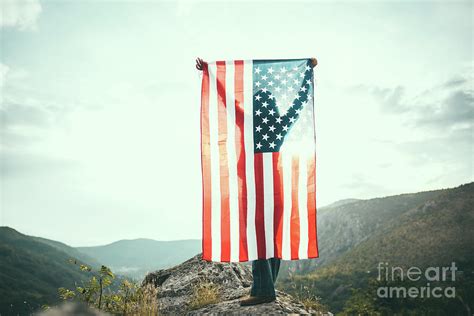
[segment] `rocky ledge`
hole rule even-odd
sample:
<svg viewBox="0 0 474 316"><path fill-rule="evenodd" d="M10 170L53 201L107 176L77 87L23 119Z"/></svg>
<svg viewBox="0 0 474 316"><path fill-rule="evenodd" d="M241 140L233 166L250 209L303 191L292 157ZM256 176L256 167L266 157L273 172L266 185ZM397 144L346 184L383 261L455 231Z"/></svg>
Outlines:
<svg viewBox="0 0 474 316"><path fill-rule="evenodd" d="M142 286L154 287L157 291L157 299L161 314L186 314L190 315L207 314L217 315L224 314L321 314L316 311L306 309L304 305L288 294L277 290L277 298L275 302L246 307L240 307L239 299L249 294L252 281L252 274L248 265L236 263L218 263L203 261L200 254L172 268L157 271L149 274L145 277ZM216 291L218 298L209 304L195 304L198 289L204 284L210 284Z"/></svg>

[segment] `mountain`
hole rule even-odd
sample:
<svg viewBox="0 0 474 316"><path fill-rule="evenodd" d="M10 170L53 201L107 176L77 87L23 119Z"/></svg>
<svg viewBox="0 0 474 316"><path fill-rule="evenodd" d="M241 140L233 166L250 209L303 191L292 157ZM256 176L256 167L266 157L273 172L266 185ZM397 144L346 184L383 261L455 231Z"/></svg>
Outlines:
<svg viewBox="0 0 474 316"><path fill-rule="evenodd" d="M76 250L63 244L40 238L28 236L8 227L0 227L0 314L5 315L30 313L44 304L51 304L58 301L58 287L74 287L74 282L84 280L84 274L80 272L77 266L69 263L70 258L80 263L88 263L70 254L78 254Z"/></svg>
<svg viewBox="0 0 474 316"><path fill-rule="evenodd" d="M83 262L85 262L90 266L94 268L100 267L101 265L97 260L97 259L90 256L82 252L75 248L61 242L40 237L36 237L30 236L35 240L43 243L53 247L60 251L61 251L69 255L70 257L78 259Z"/></svg>
<svg viewBox="0 0 474 316"><path fill-rule="evenodd" d="M339 312L346 310L349 314L360 309L350 309L356 306L371 306L373 313L411 313L416 312L465 313L472 309L474 300L474 182L455 188L358 201L333 207L322 208L318 214L320 258L315 260L308 260L286 263L286 267L294 273L285 275L279 284L285 289L305 287L315 295L321 296L332 311ZM449 266L454 261L460 272L455 287L459 289L457 300L450 299L398 300L387 301L377 298L373 284L378 284L378 263L386 263L387 267L399 267L406 270L411 267L428 268ZM414 286L410 283L401 283L405 286ZM407 282L406 278L395 282Z"/></svg>
<svg viewBox="0 0 474 316"><path fill-rule="evenodd" d="M75 248L80 252L94 258L103 264L111 268L114 272L139 279L143 278L147 272L169 267L180 263L192 256L201 251L201 240L195 240L159 241L148 239L137 239L133 240L122 240L104 246L86 247L81 247Z"/></svg>
<svg viewBox="0 0 474 316"><path fill-rule="evenodd" d="M357 202L362 200L360 199L344 199L335 202L329 205L322 207L325 208L329 208L336 207L352 203Z"/></svg>
<svg viewBox="0 0 474 316"><path fill-rule="evenodd" d="M352 249L375 234L389 221L396 221L404 213L428 201L442 193L445 190L438 190L424 192L398 195L381 198L377 198L366 200L343 200L322 208L318 209L318 220L317 218L319 258L315 260L305 260L284 262L285 271L290 271L302 273L314 270L315 268L329 264L334 260L348 251Z"/></svg>

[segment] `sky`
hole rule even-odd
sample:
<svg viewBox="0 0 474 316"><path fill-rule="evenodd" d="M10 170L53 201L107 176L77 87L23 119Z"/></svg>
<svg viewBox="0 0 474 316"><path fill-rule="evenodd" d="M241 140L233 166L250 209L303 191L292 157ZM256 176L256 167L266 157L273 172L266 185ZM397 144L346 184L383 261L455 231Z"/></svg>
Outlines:
<svg viewBox="0 0 474 316"><path fill-rule="evenodd" d="M222 2L173 1L71 1L1 0L0 92L0 225L13 227L23 233L54 239L76 246L105 244L121 239L144 238L171 240L201 237L200 102L201 75L194 67L196 57L212 60L291 58L316 57L319 63L315 70L315 105L317 144L317 207L347 198L370 198L451 187L473 181L473 125L474 121L473 82L473 2L355 1Z"/></svg>

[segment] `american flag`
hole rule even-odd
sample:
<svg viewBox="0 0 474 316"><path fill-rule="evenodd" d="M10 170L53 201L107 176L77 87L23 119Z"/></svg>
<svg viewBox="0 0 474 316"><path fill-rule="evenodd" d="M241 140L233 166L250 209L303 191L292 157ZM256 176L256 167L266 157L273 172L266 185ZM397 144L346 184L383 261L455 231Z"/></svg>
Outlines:
<svg viewBox="0 0 474 316"><path fill-rule="evenodd" d="M201 138L203 193L203 260L221 262L238 262L275 257L290 260L318 257L316 214L316 172L313 71L310 59L294 59L290 60L241 60L212 62L204 65L202 81L201 110Z"/></svg>

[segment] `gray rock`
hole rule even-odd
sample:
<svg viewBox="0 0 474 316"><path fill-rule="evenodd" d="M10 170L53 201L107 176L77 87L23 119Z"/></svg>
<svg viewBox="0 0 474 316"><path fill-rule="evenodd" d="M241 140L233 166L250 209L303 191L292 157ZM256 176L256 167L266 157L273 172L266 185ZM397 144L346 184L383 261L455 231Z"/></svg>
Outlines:
<svg viewBox="0 0 474 316"><path fill-rule="evenodd" d="M305 309L304 305L299 302L289 295L283 292L277 291L277 298L275 302L246 307L241 307L238 300L243 297L249 295L252 279L251 271L248 265L236 263L218 263L203 261L200 254L173 268L161 270L148 274L144 280L142 286L151 286L156 287L160 313L165 314L182 314L186 313L190 315L205 314L219 315L224 314L306 314L315 313L315 311ZM211 283L219 288L218 303L205 306L191 311L190 304L194 295L194 287L206 283Z"/></svg>
<svg viewBox="0 0 474 316"><path fill-rule="evenodd" d="M291 295L277 290L277 300L274 302L250 306L241 307L239 304L239 298L211 305L189 312L188 315L200 315L204 314L213 315L263 315L286 314L315 314L315 311L307 310L304 305L297 301ZM241 296L248 294L246 290Z"/></svg>

